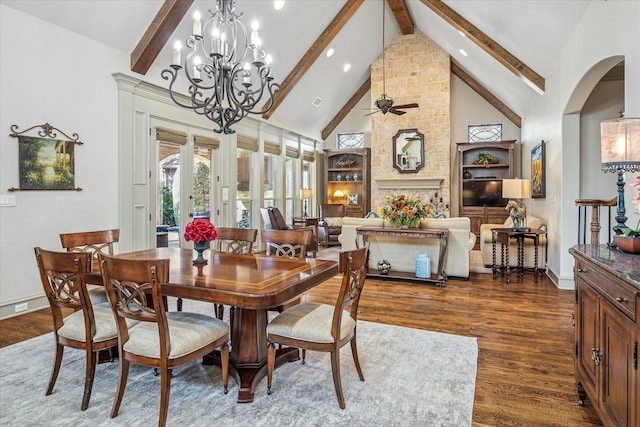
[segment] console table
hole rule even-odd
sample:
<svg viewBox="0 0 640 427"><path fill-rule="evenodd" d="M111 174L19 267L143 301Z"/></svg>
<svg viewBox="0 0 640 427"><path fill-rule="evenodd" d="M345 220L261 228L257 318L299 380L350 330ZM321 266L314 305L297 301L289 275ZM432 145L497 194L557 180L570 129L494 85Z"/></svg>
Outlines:
<svg viewBox="0 0 640 427"><path fill-rule="evenodd" d="M575 260L574 275L576 289L575 312L575 376L579 404L584 406L588 396L604 426L635 427L640 426L640 379L638 361L638 342L640 338L640 256L627 254L603 245L586 245L582 244L569 249Z"/></svg>
<svg viewBox="0 0 640 427"><path fill-rule="evenodd" d="M414 273L391 271L387 275L368 269L367 276L374 277L385 277L397 279L407 279L434 283L437 287L444 287L446 283L447 277L444 268L447 247L449 230L412 228L408 229L373 227L358 227L356 230L357 234L363 236L363 242L367 242L369 236L373 235L386 236L396 236L412 238L425 238L438 239L440 244L439 248L438 269L437 273L428 278L417 278Z"/></svg>
<svg viewBox="0 0 640 427"><path fill-rule="evenodd" d="M533 270L534 276L534 283L538 282L539 273L538 266L539 240L540 236L546 235L546 231L541 229L533 229L527 228L523 229L507 228L492 228L492 268L493 280L497 277L499 271L505 278L506 282L509 283L511 270L510 265L510 242L513 237L516 241L517 245L517 265L516 269L518 277L522 277L525 271L524 264L524 239L532 239L534 244L534 266ZM501 247L500 265L497 264L496 243L500 243Z"/></svg>

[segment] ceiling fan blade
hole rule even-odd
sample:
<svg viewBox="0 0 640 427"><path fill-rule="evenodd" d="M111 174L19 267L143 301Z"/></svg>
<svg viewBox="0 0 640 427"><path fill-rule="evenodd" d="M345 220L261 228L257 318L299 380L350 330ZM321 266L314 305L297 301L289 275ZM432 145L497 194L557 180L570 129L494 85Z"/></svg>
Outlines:
<svg viewBox="0 0 640 427"><path fill-rule="evenodd" d="M391 110L387 111L397 115L401 115L406 114L406 111L397 110L395 106L394 108L390 109Z"/></svg>
<svg viewBox="0 0 640 427"><path fill-rule="evenodd" d="M398 109L401 108L415 108L419 107L417 103L409 103L411 104L397 105L392 108Z"/></svg>
<svg viewBox="0 0 640 427"><path fill-rule="evenodd" d="M370 113L363 115L366 116L372 115L379 112L381 111L379 110L375 110L377 111L374 111Z"/></svg>

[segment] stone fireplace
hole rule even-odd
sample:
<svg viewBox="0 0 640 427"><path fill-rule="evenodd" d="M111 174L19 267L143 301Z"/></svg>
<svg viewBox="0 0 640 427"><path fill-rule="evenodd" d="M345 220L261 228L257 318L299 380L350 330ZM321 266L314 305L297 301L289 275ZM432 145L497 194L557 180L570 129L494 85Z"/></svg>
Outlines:
<svg viewBox="0 0 640 427"><path fill-rule="evenodd" d="M413 35L400 36L385 49L384 91L398 105L416 102L420 108L409 109L402 115L376 113L372 116L371 129L371 210L378 212L386 196L395 194L420 195L425 202L435 198L448 217L450 210L442 207L451 205L450 136L450 57L445 51L421 32L416 31ZM424 155L425 165L416 173L401 173L393 167L393 152L392 139L399 130L413 128L424 134ZM372 102L383 94L382 54L371 67L371 92Z"/></svg>

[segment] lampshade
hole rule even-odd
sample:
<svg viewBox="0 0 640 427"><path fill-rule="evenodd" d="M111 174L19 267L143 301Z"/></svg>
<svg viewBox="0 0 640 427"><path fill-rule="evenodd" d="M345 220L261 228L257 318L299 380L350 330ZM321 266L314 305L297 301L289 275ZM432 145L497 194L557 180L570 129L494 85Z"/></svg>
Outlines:
<svg viewBox="0 0 640 427"><path fill-rule="evenodd" d="M311 199L313 194L312 191L312 189L300 189L300 199Z"/></svg>
<svg viewBox="0 0 640 427"><path fill-rule="evenodd" d="M345 197L345 195L343 191L339 189L335 191L333 195L334 198L341 198Z"/></svg>
<svg viewBox="0 0 640 427"><path fill-rule="evenodd" d="M623 118L608 120L601 122L601 166L603 172L615 172L619 171L636 172L640 171L640 118Z"/></svg>
<svg viewBox="0 0 640 427"><path fill-rule="evenodd" d="M502 198L517 199L529 198L530 194L530 183L528 179L520 179L516 178L514 179L503 179L502 190Z"/></svg>

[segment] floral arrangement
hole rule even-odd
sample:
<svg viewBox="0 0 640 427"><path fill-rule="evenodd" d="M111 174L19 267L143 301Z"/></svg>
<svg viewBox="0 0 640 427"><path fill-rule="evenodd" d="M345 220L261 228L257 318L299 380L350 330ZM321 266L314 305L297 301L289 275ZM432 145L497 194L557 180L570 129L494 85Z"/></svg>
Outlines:
<svg viewBox="0 0 640 427"><path fill-rule="evenodd" d="M415 196L408 197L404 195L387 196L384 205L381 209L381 214L382 218L388 220L392 225L397 227L410 226L417 226L422 218L426 218L428 214L428 208L419 197Z"/></svg>
<svg viewBox="0 0 640 427"><path fill-rule="evenodd" d="M208 241L215 240L217 236L217 232L213 224L208 220L203 218L199 218L194 220L186 225L184 236L185 240L190 241L194 241L195 243L199 243L204 241Z"/></svg>

